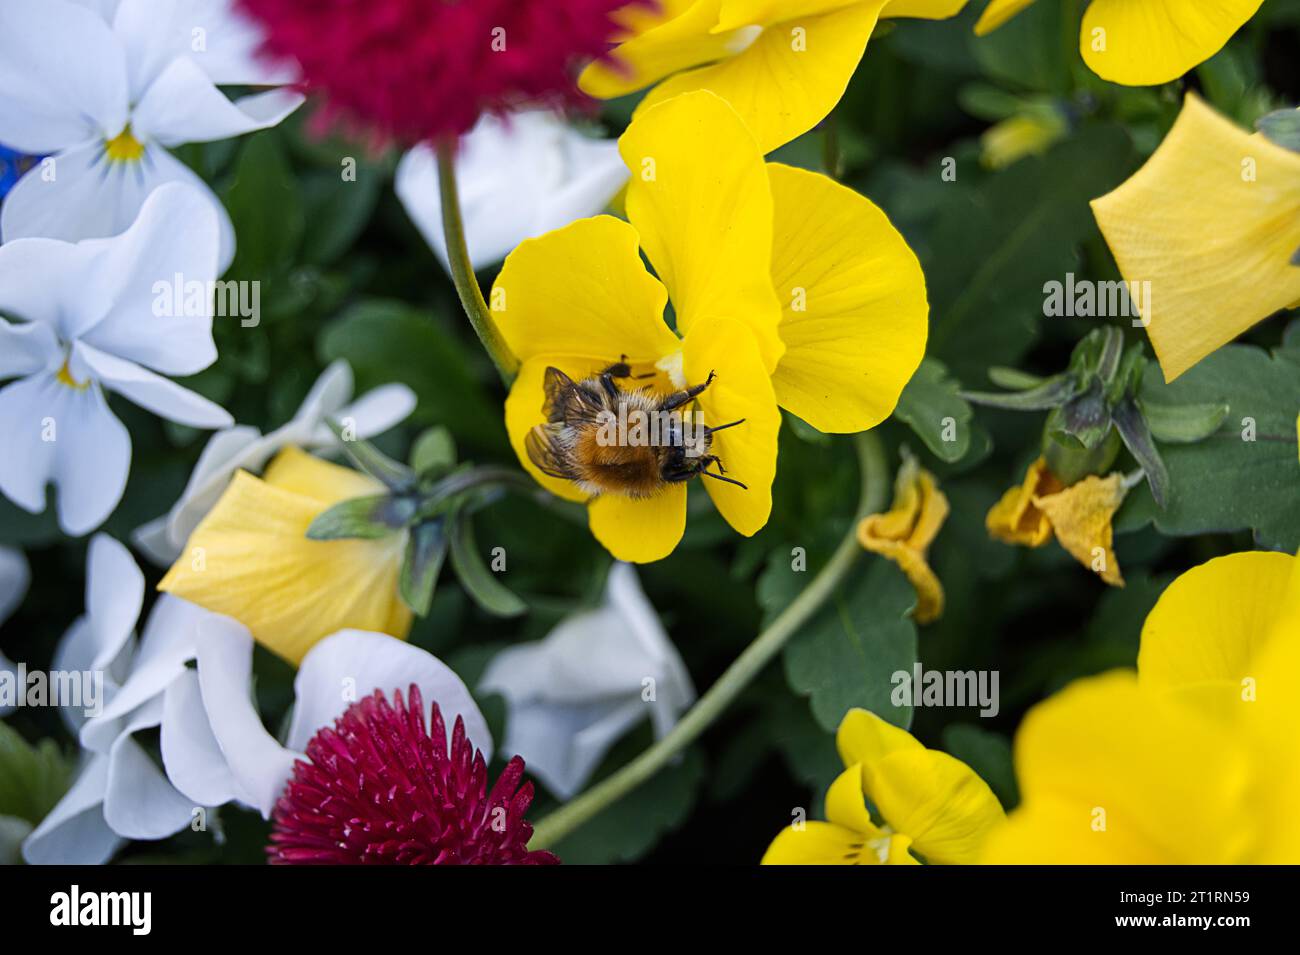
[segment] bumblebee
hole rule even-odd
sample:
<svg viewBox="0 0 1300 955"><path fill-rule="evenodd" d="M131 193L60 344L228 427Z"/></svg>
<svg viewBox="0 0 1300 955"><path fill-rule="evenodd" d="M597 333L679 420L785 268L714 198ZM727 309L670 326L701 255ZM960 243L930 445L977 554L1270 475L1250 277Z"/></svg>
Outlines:
<svg viewBox="0 0 1300 955"><path fill-rule="evenodd" d="M695 422L698 416L685 414L683 410L709 387L715 377L711 371L706 381L663 396L650 393L648 388L626 389L620 383L634 377L625 357L597 375L577 382L555 367L546 368L544 381L546 423L534 427L524 442L530 460L546 475L572 482L590 495L617 494L632 498L650 498L669 485L683 483L699 475L748 489L745 484L727 476L718 455L710 453L714 433L742 424L744 419L709 428Z"/></svg>

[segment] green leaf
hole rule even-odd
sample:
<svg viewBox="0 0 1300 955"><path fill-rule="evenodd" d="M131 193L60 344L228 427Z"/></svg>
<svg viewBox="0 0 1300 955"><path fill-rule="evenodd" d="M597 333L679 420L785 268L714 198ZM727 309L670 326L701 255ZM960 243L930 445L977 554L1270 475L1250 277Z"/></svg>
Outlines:
<svg viewBox="0 0 1300 955"><path fill-rule="evenodd" d="M304 237L301 259L306 263L323 267L333 264L351 248L374 214L386 180L384 171L371 165L359 165L355 180L344 180L340 171L319 172L303 178L307 217L311 227Z"/></svg>
<svg viewBox="0 0 1300 955"><path fill-rule="evenodd" d="M950 193L927 245L921 247L931 305L931 332L928 353L944 362L958 380L979 381L989 365L1016 363L1034 345L1044 313L1044 282L1078 269L1078 248L1097 234L1088 202L1112 189L1136 163L1128 133L1116 126L1091 125L1049 151L1045 156L1025 159L983 180L969 171L959 173L958 182L945 184ZM983 45L1001 35L1033 9L979 43Z"/></svg>
<svg viewBox="0 0 1300 955"><path fill-rule="evenodd" d="M1163 405L1141 401L1141 410L1154 437L1161 442L1183 444L1199 442L1218 431L1229 414L1229 404L1221 402L1180 405Z"/></svg>
<svg viewBox="0 0 1300 955"><path fill-rule="evenodd" d="M448 541L441 521L428 521L413 529L408 541L399 579L399 591L404 602L417 616L424 617L429 611L442 565L448 550Z"/></svg>
<svg viewBox="0 0 1300 955"><path fill-rule="evenodd" d="M253 280L263 280L289 267L302 242L305 229L305 218L295 178L276 133L270 130L250 137L241 150L234 181L224 192L224 204L233 222L238 240L235 259L230 271L231 275Z"/></svg>
<svg viewBox="0 0 1300 955"><path fill-rule="evenodd" d="M681 824L691 812L705 776L703 759L696 749L688 749L679 761L662 769L644 783L611 804L553 847L555 854L566 864L588 865L635 861L650 851L663 836ZM615 759L621 756L625 761L635 755L631 745L616 747L604 764L616 766Z"/></svg>
<svg viewBox="0 0 1300 955"><path fill-rule="evenodd" d="M969 724L951 724L944 730L942 738L944 750L970 767L987 783L1007 811L1014 809L1020 800L1019 792L1013 766L1011 742L1004 735Z"/></svg>
<svg viewBox="0 0 1300 955"><path fill-rule="evenodd" d="M471 359L452 336L442 329L435 315L396 301L369 299L355 305L327 327L318 342L319 357L326 362L342 357L349 361L356 376L358 393L391 382L404 383L416 393L418 404L412 421L421 425L443 424L453 430L459 444L481 450L501 451L508 446L499 401L489 399L481 381L474 374Z"/></svg>
<svg viewBox="0 0 1300 955"><path fill-rule="evenodd" d="M925 358L902 393L895 411L896 417L908 424L930 451L942 460L950 463L962 460L970 446L973 410L960 393L960 384L949 376L944 365L935 359Z"/></svg>
<svg viewBox="0 0 1300 955"><path fill-rule="evenodd" d="M414 474L409 468L383 454L370 442L346 436L338 423L332 419L327 419L326 423L337 439L340 447L352 462L360 469L383 484L391 490L396 491L407 489L413 484Z"/></svg>
<svg viewBox="0 0 1300 955"><path fill-rule="evenodd" d="M1172 482L1163 514L1149 495L1139 489L1130 494L1117 519L1119 529L1133 529L1152 521L1162 534L1183 535L1252 530L1260 546L1294 553L1300 546L1300 507L1296 506L1297 487L1300 483L1295 414L1300 405L1300 341L1290 341L1272 354L1250 345L1226 345L1168 385L1156 375L1145 376L1141 397L1144 404L1167 406L1207 404L1226 401L1230 411L1220 430L1197 444L1167 445L1161 452Z"/></svg>
<svg viewBox="0 0 1300 955"><path fill-rule="evenodd" d="M484 562L475 542L472 521L464 511L456 511L448 518L451 562L464 588L479 606L493 615L505 617L516 616L526 611L527 605L517 596L502 584Z"/></svg>
<svg viewBox="0 0 1300 955"><path fill-rule="evenodd" d="M1300 152L1300 109L1282 109L1265 115L1257 121L1257 128L1271 141L1291 151Z"/></svg>
<svg viewBox="0 0 1300 955"><path fill-rule="evenodd" d="M35 746L29 744L11 727L0 721L0 816L13 816L35 825L41 821L66 792L72 782L72 767L53 740L45 739Z"/></svg>
<svg viewBox="0 0 1300 955"><path fill-rule="evenodd" d="M1073 376L1059 375L1041 381L1038 385L1015 392L1004 393L962 392L960 397L977 405L1017 411L1034 411L1054 409L1059 407L1078 393L1078 386Z"/></svg>
<svg viewBox="0 0 1300 955"><path fill-rule="evenodd" d="M411 454L411 467L419 477L439 477L457 464L457 454L454 437L444 426L435 426L424 431L415 442Z"/></svg>
<svg viewBox="0 0 1300 955"><path fill-rule="evenodd" d="M416 511L416 502L411 498L381 494L346 500L319 514L308 527L306 537L315 540L358 539L380 539L405 526Z"/></svg>
<svg viewBox="0 0 1300 955"><path fill-rule="evenodd" d="M857 565L840 589L785 647L784 662L787 681L796 693L809 697L813 715L824 730L834 732L850 708L862 707L906 729L913 715L910 700L896 707L891 701L894 672L910 673L917 658L917 633L908 615L916 603L911 585L897 568L883 559L874 558ZM800 579L804 586L809 575L787 570L777 571Z"/></svg>

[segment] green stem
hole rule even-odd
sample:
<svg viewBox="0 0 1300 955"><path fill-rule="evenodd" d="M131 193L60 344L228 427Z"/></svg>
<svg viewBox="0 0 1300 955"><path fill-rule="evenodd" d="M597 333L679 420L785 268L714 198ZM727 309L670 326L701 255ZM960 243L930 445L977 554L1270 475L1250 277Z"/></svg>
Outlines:
<svg viewBox="0 0 1300 955"><path fill-rule="evenodd" d="M461 212L455 168L456 140L447 138L438 144L437 154L443 226L452 278L463 308L481 342L494 363L504 383L509 386L518 372L519 363L501 336L492 318L475 275L468 252Z"/></svg>
<svg viewBox="0 0 1300 955"><path fill-rule="evenodd" d="M646 781L694 741L728 708L761 670L772 660L794 633L816 613L849 572L862 552L855 535L860 518L883 509L889 480L880 439L870 432L855 436L861 472L861 490L857 514L834 554L808 586L741 654L669 734L606 779L540 820L528 848L533 849L552 847L608 806Z"/></svg>

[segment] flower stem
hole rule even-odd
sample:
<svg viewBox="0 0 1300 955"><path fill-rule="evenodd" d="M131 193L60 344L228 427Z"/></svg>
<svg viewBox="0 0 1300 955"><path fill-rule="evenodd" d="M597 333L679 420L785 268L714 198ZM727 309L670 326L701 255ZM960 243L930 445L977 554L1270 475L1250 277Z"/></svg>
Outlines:
<svg viewBox="0 0 1300 955"><path fill-rule="evenodd" d="M519 363L501 336L492 318L475 275L468 251L461 211L455 167L456 140L446 139L439 143L436 150L443 226L452 278L463 308L481 342L495 365L504 383L509 386L517 373Z"/></svg>
<svg viewBox="0 0 1300 955"><path fill-rule="evenodd" d="M687 712L670 733L606 779L539 821L528 848L533 849L549 848L648 779L703 733L726 709L784 646L791 636L817 612L851 570L862 551L855 536L860 518L883 508L889 480L882 445L874 433L862 433L855 438L861 472L861 487L858 511L836 551L810 584L740 655L691 710Z"/></svg>

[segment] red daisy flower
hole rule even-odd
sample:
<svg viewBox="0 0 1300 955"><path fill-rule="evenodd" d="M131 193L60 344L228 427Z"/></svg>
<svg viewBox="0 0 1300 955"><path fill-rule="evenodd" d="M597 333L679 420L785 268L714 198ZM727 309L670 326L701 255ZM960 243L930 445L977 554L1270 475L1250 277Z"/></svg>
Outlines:
<svg viewBox="0 0 1300 955"><path fill-rule="evenodd" d="M303 89L323 93L327 119L361 125L387 139L409 144L467 132L483 112L503 113L527 106L561 107L586 101L574 83L574 68L583 61L606 56L618 27L614 11L629 5L629 0L239 0L241 8L264 28L263 53L275 60L296 62L301 71ZM657 0L630 0L653 7Z"/></svg>
<svg viewBox="0 0 1300 955"><path fill-rule="evenodd" d="M432 708L431 728L426 732L420 691L411 684L407 706L398 690L391 706L380 690L351 706L331 728L324 728L313 737L276 807L268 855L272 864L384 864L407 865L450 864L558 864L554 854L526 849L533 830L523 816L534 795L531 781L520 787L525 761L515 755L488 793L486 761L466 736L462 719L456 718L449 749L444 721L436 702Z"/></svg>

